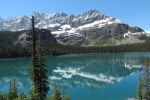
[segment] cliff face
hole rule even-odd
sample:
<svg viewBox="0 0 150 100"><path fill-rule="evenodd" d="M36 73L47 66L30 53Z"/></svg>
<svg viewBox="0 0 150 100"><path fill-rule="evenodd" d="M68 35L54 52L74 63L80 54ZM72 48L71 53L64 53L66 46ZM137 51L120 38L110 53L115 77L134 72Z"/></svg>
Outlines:
<svg viewBox="0 0 150 100"><path fill-rule="evenodd" d="M134 27L130 25L126 24L115 18L110 18L112 17L107 16L100 12L96 10L91 10L89 11L84 13L76 16L74 15L69 15L65 13L61 12L56 13L52 14L43 14L45 13L40 14L37 12L31 13L33 14L26 15L20 18L10 18L6 20L4 20L0 18L0 30L15 31L26 30L30 30L31 28L31 17L34 16L35 18L35 27L41 29L45 29L50 30L53 36L54 36L58 43L64 44L68 44L72 45L81 46L88 40L92 41L93 42L92 40L98 39L98 40L111 38L117 36L123 35L129 33L142 33L145 31L138 27ZM23 36L25 36L25 34L20 37L18 38L20 38Z"/></svg>
<svg viewBox="0 0 150 100"><path fill-rule="evenodd" d="M13 42L16 44L20 44L24 47L30 44L31 42L32 35L32 31L30 30L29 30L25 32L18 37L17 41ZM40 34L42 35L43 39L48 40L50 40L56 42L56 40L53 36L49 30L43 29L36 29L35 32L36 36Z"/></svg>

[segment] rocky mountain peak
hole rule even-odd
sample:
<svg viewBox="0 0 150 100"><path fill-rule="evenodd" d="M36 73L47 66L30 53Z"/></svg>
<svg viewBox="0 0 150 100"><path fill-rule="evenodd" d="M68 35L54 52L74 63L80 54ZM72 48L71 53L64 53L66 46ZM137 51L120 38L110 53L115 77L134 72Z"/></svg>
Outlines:
<svg viewBox="0 0 150 100"><path fill-rule="evenodd" d="M143 30L138 27L134 27L129 25L122 22L118 19L109 17L105 15L97 10L91 10L82 14L76 15L76 16L72 14L70 15L63 12L59 12L51 14L45 14L43 13L41 14L37 12L34 12L28 15L26 15L20 18L12 18L5 20L4 19L2 23L0 20L0 30L16 31L23 30L27 30L31 29L31 17L34 16L35 18L35 27L41 29L46 29L51 30L52 33L55 37L60 43L78 45L82 45L85 41L98 39L97 40L103 39L110 38L114 36L118 36L123 35L129 33L141 33L145 31Z"/></svg>
<svg viewBox="0 0 150 100"><path fill-rule="evenodd" d="M56 17L64 17L69 16L65 13L63 12L58 12L53 14L55 18Z"/></svg>
<svg viewBox="0 0 150 100"><path fill-rule="evenodd" d="M41 15L41 14L37 12L33 12L27 16L31 17L33 16L36 17L40 17Z"/></svg>

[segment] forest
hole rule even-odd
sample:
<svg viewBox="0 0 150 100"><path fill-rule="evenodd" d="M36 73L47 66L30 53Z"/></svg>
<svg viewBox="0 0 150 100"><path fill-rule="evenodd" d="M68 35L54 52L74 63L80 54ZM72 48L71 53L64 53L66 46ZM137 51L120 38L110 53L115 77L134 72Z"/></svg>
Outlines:
<svg viewBox="0 0 150 100"><path fill-rule="evenodd" d="M142 35L138 38L143 39L147 40L146 41L145 43L127 44L115 46L99 46L101 47L95 46L87 47L83 47L68 45L63 45L59 44L56 42L46 39L42 39L45 51L45 53L47 56L56 55L70 54L87 53L103 53L120 52L150 52L150 47L149 49L150 43L149 41L150 39L145 36L146 35ZM17 39L24 31L11 32L9 31L1 31L0 34L0 58L7 58L24 57L30 57L31 55L31 46L22 47L21 44L17 44L15 45L14 43Z"/></svg>
<svg viewBox="0 0 150 100"><path fill-rule="evenodd" d="M45 68L45 64L46 58L45 60L45 55L49 56L54 55L70 54L83 53L101 53L122 52L149 52L150 50L150 44L148 41L144 43L130 44L121 45L117 46L112 46L92 47L80 47L68 45L62 45L55 42L48 40L44 40L39 34L38 39L37 39L35 35L34 28L34 18L33 16L32 27L32 41L31 45L24 47L22 47L20 43L15 45L14 40L15 42L17 38L23 31L16 32L12 32L6 31L0 32L1 37L0 38L0 58L4 58L25 57L31 57L31 70L30 77L32 81L33 86L29 92L29 95L24 94L24 92L22 92L18 93L16 80L10 81L9 88L8 92L0 93L0 100L70 100L70 99L69 95L64 92L64 88L62 88L62 92L61 93L58 89L57 83L54 84L54 90L51 96L47 96L47 93L50 88L49 85L47 74L48 70ZM149 87L149 82L150 82L149 78L150 74L149 69L149 63L150 61L147 57L145 60L144 66L145 64L144 72L140 75L139 80L137 92L137 96L138 100L140 100L144 99L148 100L150 99L149 92L150 94ZM145 39L147 37L142 36L141 39Z"/></svg>

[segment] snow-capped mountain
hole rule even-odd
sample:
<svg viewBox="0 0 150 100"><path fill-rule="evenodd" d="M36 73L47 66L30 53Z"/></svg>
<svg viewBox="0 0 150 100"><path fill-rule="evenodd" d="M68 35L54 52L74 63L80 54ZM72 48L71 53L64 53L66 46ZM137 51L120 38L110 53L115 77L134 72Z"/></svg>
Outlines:
<svg viewBox="0 0 150 100"><path fill-rule="evenodd" d="M42 28L50 30L57 40L57 42L65 44L81 45L85 40L89 40L102 39L120 35L124 35L126 33L132 33L143 32L145 31L140 28L131 26L122 22L119 20L118 19L109 17L96 10L91 10L89 11L84 13L76 16L74 15L70 15L63 12L59 12L51 14L43 14L45 13L39 14L38 12L34 12L28 15L26 15L20 18L10 18L6 20L4 20L0 19L0 30L18 31L21 30L27 30L31 29L31 17L34 16L35 18L35 27L40 28Z"/></svg>
<svg viewBox="0 0 150 100"><path fill-rule="evenodd" d="M64 33L64 31L71 33L72 33L72 31L79 30L91 27L98 27L98 28L103 26L107 24L118 23L123 23L120 20L106 16L100 12L96 10L92 10L87 12L86 12L82 14L76 16L74 15L69 15L65 13L61 12L59 12L51 14L43 14L45 13L39 14L38 12L34 12L28 15L26 15L21 18L10 18L6 20L4 20L0 18L0 22L3 21L4 23L5 24L1 26L2 31L3 30L15 31L22 30L27 30L31 28L31 17L34 16L35 18L35 26L39 28L53 29L51 30L55 33ZM71 31L69 31L70 29Z"/></svg>

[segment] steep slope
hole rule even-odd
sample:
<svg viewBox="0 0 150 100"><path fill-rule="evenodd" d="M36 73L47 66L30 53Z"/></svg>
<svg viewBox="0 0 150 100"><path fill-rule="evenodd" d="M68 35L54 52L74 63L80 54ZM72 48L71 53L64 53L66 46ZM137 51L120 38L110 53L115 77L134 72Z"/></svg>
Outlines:
<svg viewBox="0 0 150 100"><path fill-rule="evenodd" d="M96 10L91 10L89 11L84 13L76 16L74 15L69 15L65 13L61 12L50 14L43 14L45 13L39 14L38 12L34 12L28 15L26 15L21 18L10 18L6 20L4 20L0 19L0 30L18 31L22 30L26 30L31 29L31 17L34 16L35 16L35 27L40 28L51 30L52 33L56 39L58 43L65 44L67 44L79 46L83 45L86 41L90 40L91 41L96 39L100 40L110 38L117 36L123 35L129 33L142 33L145 31L138 27L134 27L124 23L119 20L118 19L109 17Z"/></svg>

